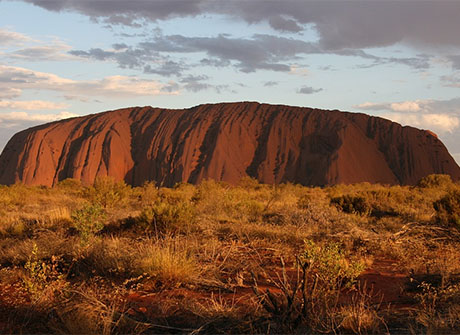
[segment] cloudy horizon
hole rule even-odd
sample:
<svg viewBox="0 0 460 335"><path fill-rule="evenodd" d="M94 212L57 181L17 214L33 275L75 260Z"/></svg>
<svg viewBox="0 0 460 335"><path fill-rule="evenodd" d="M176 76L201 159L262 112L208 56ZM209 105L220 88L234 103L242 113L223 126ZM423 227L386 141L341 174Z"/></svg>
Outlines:
<svg viewBox="0 0 460 335"><path fill-rule="evenodd" d="M45 122L125 107L149 105L164 108L185 108L205 103L239 101L251 101L358 112L386 118L402 124L430 130L438 134L456 160L460 162L460 22L460 1L321 1L275 0L219 1L215 0L129 1L103 0L90 1L72 0L0 0L0 151L15 132Z"/></svg>

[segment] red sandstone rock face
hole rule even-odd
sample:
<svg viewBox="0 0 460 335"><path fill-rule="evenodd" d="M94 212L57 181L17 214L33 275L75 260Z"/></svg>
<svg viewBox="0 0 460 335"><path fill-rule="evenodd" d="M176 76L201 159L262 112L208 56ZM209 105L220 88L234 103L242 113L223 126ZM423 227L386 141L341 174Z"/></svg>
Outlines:
<svg viewBox="0 0 460 335"><path fill-rule="evenodd" d="M293 182L308 185L322 185L363 182L391 184L415 184L421 177L434 173L450 174L454 180L460 180L460 169L438 138L431 132L403 126L390 121L361 114L245 102L196 106L185 110L168 110L148 107L124 109L55 122L28 129L13 136L0 156L0 183L7 184L18 182L51 186L66 178L80 179L84 183L92 183L96 177L108 175L132 185L139 185L151 179L164 186L171 186L178 182L197 183L204 179L212 179L235 183L248 174L265 183Z"/></svg>

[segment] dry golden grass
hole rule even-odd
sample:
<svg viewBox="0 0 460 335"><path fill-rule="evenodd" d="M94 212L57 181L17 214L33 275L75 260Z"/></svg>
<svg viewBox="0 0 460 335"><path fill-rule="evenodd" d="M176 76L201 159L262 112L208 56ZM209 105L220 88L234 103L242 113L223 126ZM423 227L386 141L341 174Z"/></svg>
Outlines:
<svg viewBox="0 0 460 335"><path fill-rule="evenodd" d="M255 333L298 332L375 333L392 331L392 312L404 313L395 328L418 333L459 332L460 289L456 283L460 274L460 230L453 226L441 224L433 203L460 190L460 186L443 176L432 176L422 181L418 187L372 185L367 183L320 188L309 188L296 185L262 185L247 177L235 186L208 180L199 185L180 184L173 188L157 188L153 182L134 189L107 177L88 187L75 180L66 180L51 188L16 185L8 187L0 186L0 327L0 332L45 333L144 333L193 332ZM343 259L339 262L345 270L358 261L368 271L378 271L382 258L398 265L392 271L407 278L409 288L402 287L406 302L414 305L412 313L391 309L385 311L361 290L353 299L345 299L345 288L337 286L330 292L309 286L310 300L295 295L298 320L285 318L298 260L305 251L306 241L326 250L328 245L336 245ZM255 280L281 302L276 313L265 309L263 303L251 290ZM312 285L315 278L323 278L328 268L309 264L308 285ZM79 211L86 206L98 206L103 209L86 218L83 226L77 224ZM339 256L331 251L322 258Z"/></svg>
<svg viewBox="0 0 460 335"><path fill-rule="evenodd" d="M156 240L142 246L140 251L139 264L139 269L141 273L145 273L150 276L163 285L169 286L170 285L176 286L182 284L191 283L199 278L199 269L197 264L194 259L195 256L188 249L186 243L182 243L181 239L168 237L162 240Z"/></svg>

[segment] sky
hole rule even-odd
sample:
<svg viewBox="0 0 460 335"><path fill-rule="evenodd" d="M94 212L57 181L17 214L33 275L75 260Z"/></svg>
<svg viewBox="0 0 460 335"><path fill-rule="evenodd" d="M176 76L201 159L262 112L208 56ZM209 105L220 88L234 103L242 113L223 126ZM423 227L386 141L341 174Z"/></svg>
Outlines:
<svg viewBox="0 0 460 335"><path fill-rule="evenodd" d="M127 107L148 105L165 108L186 108L205 103L237 101L251 101L357 112L383 117L399 123L433 131L439 136L455 159L460 162L460 1L378 0L346 1L264 0L0 0L0 151L14 133L32 126L60 119Z"/></svg>

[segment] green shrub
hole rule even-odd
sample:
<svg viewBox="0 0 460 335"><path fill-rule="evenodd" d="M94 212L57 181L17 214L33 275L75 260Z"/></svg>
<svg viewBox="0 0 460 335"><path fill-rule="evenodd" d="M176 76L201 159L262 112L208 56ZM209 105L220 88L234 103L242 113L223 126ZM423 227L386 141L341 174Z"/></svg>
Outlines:
<svg viewBox="0 0 460 335"><path fill-rule="evenodd" d="M460 229L460 191L452 191L442 198L434 202L433 206L436 212L436 218L438 223L446 225L453 225Z"/></svg>
<svg viewBox="0 0 460 335"><path fill-rule="evenodd" d="M371 207L367 199L361 196L343 195L344 196L335 197L331 199L331 204L335 205L345 213L350 213L364 215L371 213Z"/></svg>
<svg viewBox="0 0 460 335"><path fill-rule="evenodd" d="M86 245L91 237L104 228L104 222L106 218L106 214L104 209L100 205L96 204L88 204L83 207L73 212L71 216L74 228L77 230L80 236L82 245Z"/></svg>
<svg viewBox="0 0 460 335"><path fill-rule="evenodd" d="M22 279L25 288L34 299L38 299L46 288L52 284L58 282L64 282L64 275L58 271L58 259L53 255L50 262L45 262L38 257L39 250L37 244L34 243L31 253L24 267L26 272Z"/></svg>
<svg viewBox="0 0 460 335"><path fill-rule="evenodd" d="M299 257L302 266L306 268L317 276L323 285L332 289L337 288L343 285L348 286L352 285L361 272L364 270L364 263L357 261L351 261L347 260L338 243L329 243L323 246L319 246L310 240L306 240L303 253Z"/></svg>

